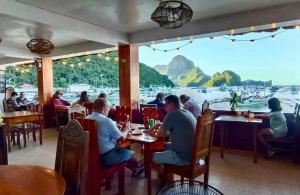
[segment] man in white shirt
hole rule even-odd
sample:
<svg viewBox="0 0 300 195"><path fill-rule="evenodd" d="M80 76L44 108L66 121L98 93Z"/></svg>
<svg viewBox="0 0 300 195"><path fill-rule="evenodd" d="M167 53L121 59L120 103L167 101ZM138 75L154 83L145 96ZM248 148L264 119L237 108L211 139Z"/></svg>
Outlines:
<svg viewBox="0 0 300 195"><path fill-rule="evenodd" d="M197 119L197 117L201 115L201 107L194 101L188 96L186 95L181 95L180 97L180 101L183 105L183 107L184 109L189 111L193 114L196 119Z"/></svg>

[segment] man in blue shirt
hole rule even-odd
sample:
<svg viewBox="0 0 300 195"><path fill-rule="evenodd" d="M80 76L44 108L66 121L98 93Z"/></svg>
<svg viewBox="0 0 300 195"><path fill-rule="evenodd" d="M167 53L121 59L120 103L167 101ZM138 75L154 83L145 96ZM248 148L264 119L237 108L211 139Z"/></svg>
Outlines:
<svg viewBox="0 0 300 195"><path fill-rule="evenodd" d="M126 163L127 168L129 168L133 172L132 176L138 176L142 172L143 168L142 164L139 166L137 159L133 155L133 151L126 149L118 148L116 143L121 142L125 139L122 134L113 120L107 117L109 112L110 107L109 106L106 99L100 98L94 102L93 113L86 118L92 119L97 121L97 136L100 155L102 166L106 166L123 163Z"/></svg>
<svg viewBox="0 0 300 195"><path fill-rule="evenodd" d="M152 101L147 103L148 104L156 104L157 106L157 108L163 108L165 105L163 101L165 96L164 93L160 93L162 92L158 93L156 96L156 99Z"/></svg>

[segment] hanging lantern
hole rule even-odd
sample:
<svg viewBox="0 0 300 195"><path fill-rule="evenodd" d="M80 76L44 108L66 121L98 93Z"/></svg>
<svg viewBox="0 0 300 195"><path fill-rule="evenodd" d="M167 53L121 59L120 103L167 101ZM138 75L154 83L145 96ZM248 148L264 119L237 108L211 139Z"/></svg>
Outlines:
<svg viewBox="0 0 300 195"><path fill-rule="evenodd" d="M54 47L54 46L49 40L43 39L32 39L26 44L28 48L32 53L41 54L49 54L53 51Z"/></svg>
<svg viewBox="0 0 300 195"><path fill-rule="evenodd" d="M156 22L162 27L168 29L178 28L189 22L192 18L193 14L193 12L190 6L185 3L181 1L175 0L163 0L165 1L161 1L159 5L151 15L151 19Z"/></svg>

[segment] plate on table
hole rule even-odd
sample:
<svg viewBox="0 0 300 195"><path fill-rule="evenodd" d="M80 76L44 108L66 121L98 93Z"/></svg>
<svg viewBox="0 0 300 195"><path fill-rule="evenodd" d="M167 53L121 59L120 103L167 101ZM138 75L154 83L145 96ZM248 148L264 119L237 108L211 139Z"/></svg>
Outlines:
<svg viewBox="0 0 300 195"><path fill-rule="evenodd" d="M142 135L142 130L138 129L131 132L133 133L131 134L136 135Z"/></svg>

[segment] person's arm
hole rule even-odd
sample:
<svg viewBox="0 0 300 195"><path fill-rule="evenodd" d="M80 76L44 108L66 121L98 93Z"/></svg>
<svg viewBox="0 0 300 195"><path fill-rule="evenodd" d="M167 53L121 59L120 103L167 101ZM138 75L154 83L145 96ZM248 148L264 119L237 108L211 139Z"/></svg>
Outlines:
<svg viewBox="0 0 300 195"><path fill-rule="evenodd" d="M109 130L109 131L111 139L116 140L117 143L120 142L124 141L125 139L122 134L118 127L117 126L115 122L108 118L107 117L109 128L108 126Z"/></svg>
<svg viewBox="0 0 300 195"><path fill-rule="evenodd" d="M262 113L258 114L255 114L255 118L266 119L267 119L269 118L269 114L267 113Z"/></svg>
<svg viewBox="0 0 300 195"><path fill-rule="evenodd" d="M156 124L153 128L150 129L150 135L154 137L163 138L167 137L168 135L168 131L169 133L172 129L172 123L173 125L172 120L173 120L172 118L172 114L170 113L168 113L165 118L162 124L160 123ZM154 131L157 130L156 132Z"/></svg>

